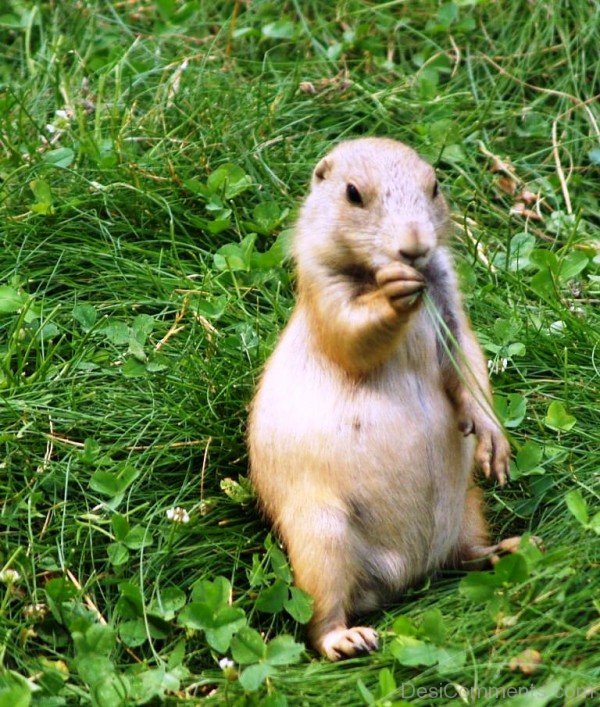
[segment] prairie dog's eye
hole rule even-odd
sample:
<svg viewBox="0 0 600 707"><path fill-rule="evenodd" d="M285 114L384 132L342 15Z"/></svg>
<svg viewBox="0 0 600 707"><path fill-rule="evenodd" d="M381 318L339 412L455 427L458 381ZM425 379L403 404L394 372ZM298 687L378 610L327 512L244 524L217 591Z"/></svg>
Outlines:
<svg viewBox="0 0 600 707"><path fill-rule="evenodd" d="M360 192L354 184L348 183L346 189L346 194L348 201L352 204L362 206L363 204L362 198Z"/></svg>
<svg viewBox="0 0 600 707"><path fill-rule="evenodd" d="M436 179L433 186L432 193L432 198L434 199L438 196L439 192L439 185L437 179Z"/></svg>

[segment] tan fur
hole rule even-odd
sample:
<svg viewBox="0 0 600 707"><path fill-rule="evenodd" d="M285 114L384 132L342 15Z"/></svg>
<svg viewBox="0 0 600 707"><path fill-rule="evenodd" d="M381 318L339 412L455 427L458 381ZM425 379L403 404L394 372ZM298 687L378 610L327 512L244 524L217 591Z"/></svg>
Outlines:
<svg viewBox="0 0 600 707"><path fill-rule="evenodd" d="M474 454L486 473L503 482L509 455L508 445L490 410L490 390L485 362L462 307L449 254L443 244L449 215L442 195L434 196L435 171L410 148L389 139L370 138L341 143L316 166L310 193L301 210L295 231L294 254L298 270L298 302L292 317L266 367L251 409L248 436L252 478L263 508L286 545L298 585L314 596L314 615L309 631L315 647L332 660L376 647L376 634L368 627L347 628L348 616L380 606L422 575L451 562L465 560L490 549L478 490L470 490ZM439 348L439 333L420 296L425 288L438 304L458 344L458 370ZM363 204L350 203L346 192L349 182L359 190Z"/></svg>

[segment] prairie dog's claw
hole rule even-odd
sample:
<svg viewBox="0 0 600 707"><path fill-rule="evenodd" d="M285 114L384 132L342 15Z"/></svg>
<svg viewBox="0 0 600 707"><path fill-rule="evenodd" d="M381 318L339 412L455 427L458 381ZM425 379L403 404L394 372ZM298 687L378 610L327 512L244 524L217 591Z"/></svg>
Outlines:
<svg viewBox="0 0 600 707"><path fill-rule="evenodd" d="M425 284L425 279L422 273L407 264L399 262L395 262L381 268L376 272L375 276L377 284L381 287L388 282L401 280L410 281L417 281Z"/></svg>
<svg viewBox="0 0 600 707"><path fill-rule="evenodd" d="M378 648L378 634L371 627L360 627L342 628L333 630L324 635L318 642L319 651L330 660L334 661L362 654L369 653Z"/></svg>
<svg viewBox="0 0 600 707"><path fill-rule="evenodd" d="M522 540L522 536L513 536L502 540L490 548L491 553L490 558L491 564L494 565L501 559L502 555L517 553L519 549ZM533 545L543 552L544 550L543 540L538 536L533 535L529 537L529 543Z"/></svg>
<svg viewBox="0 0 600 707"><path fill-rule="evenodd" d="M466 437L470 435L475 433L475 426L473 420L469 418L464 418L459 421L459 426L458 424L459 429L463 434Z"/></svg>
<svg viewBox="0 0 600 707"><path fill-rule="evenodd" d="M475 427L477 439L477 445L475 453L475 459L477 464L481 469L487 478L495 478L501 486L504 486L509 476L510 448L509 443L499 429L486 426L478 426L476 423Z"/></svg>
<svg viewBox="0 0 600 707"><path fill-rule="evenodd" d="M397 262L381 268L376 274L376 281L392 307L398 311L406 311L412 309L419 302L421 293L426 288L426 283L422 273L403 263Z"/></svg>

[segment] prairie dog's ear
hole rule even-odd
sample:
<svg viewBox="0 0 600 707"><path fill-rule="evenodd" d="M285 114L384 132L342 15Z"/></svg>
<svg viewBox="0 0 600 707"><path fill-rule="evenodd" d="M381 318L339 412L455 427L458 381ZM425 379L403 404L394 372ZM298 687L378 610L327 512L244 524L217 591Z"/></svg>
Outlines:
<svg viewBox="0 0 600 707"><path fill-rule="evenodd" d="M321 159L315 168L313 173L313 177L315 181L319 182L324 180L331 171L332 164L330 158L325 157Z"/></svg>

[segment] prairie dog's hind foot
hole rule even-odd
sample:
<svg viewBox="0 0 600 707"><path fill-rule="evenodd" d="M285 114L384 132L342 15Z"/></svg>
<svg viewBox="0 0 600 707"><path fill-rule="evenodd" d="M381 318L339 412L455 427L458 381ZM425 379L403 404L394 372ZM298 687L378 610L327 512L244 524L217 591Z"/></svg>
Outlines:
<svg viewBox="0 0 600 707"><path fill-rule="evenodd" d="M523 540L522 536L513 536L502 540L490 548L491 553L489 555L490 561L492 565L497 564L503 555L518 553L522 540ZM544 548L542 539L538 536L533 535L528 537L528 542L537 548L542 551Z"/></svg>
<svg viewBox="0 0 600 707"><path fill-rule="evenodd" d="M485 546L478 546L470 547L467 554L462 560L465 565L465 569L474 569L480 566L494 566L500 561L501 557L507 554L513 554L518 552L522 540L522 536L513 536L504 539L493 545ZM543 542L541 538L537 536L530 536L528 540L533 545L542 551L543 548Z"/></svg>
<svg viewBox="0 0 600 707"><path fill-rule="evenodd" d="M333 661L351 657L372 652L378 648L378 635L376 631L369 627L358 626L349 628L340 628L332 630L315 640L315 645L321 654Z"/></svg>

